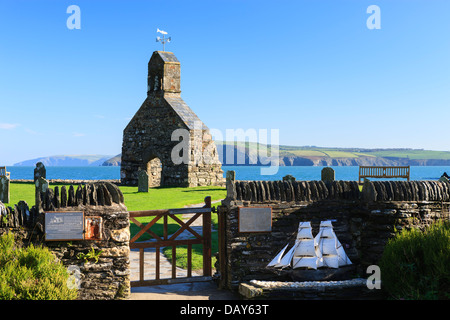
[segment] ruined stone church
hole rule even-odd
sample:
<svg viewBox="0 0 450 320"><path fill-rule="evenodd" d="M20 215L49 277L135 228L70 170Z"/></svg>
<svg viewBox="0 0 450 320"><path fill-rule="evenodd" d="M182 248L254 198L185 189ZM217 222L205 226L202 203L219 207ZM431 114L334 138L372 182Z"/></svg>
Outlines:
<svg viewBox="0 0 450 320"><path fill-rule="evenodd" d="M224 184L223 173L215 144L207 127L181 98L180 81L180 63L173 53L162 51L154 51L148 65L148 80L147 97L139 109L124 130L123 137L121 167L121 183L127 185L138 185L138 173L143 170L149 174L149 187L166 186L176 186L189 187ZM185 136L177 134L185 132ZM180 163L179 158L185 159Z"/></svg>

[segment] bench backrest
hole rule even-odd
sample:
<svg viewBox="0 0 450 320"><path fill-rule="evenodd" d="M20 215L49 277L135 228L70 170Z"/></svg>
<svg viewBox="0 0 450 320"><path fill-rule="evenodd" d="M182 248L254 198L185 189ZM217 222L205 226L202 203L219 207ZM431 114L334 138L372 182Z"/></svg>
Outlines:
<svg viewBox="0 0 450 320"><path fill-rule="evenodd" d="M405 178L410 180L410 166L359 166L359 183L361 183L361 179L366 177L379 178Z"/></svg>
<svg viewBox="0 0 450 320"><path fill-rule="evenodd" d="M1 166L3 167L0 167L0 176L7 176L5 177L10 178L10 173L6 171L6 167L5 166Z"/></svg>

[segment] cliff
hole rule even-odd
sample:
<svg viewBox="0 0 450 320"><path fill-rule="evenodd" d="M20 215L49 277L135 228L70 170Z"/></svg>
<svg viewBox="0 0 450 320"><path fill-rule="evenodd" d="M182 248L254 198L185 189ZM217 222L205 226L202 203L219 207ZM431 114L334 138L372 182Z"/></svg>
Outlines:
<svg viewBox="0 0 450 320"><path fill-rule="evenodd" d="M450 166L450 160L446 159L411 159L395 157L369 157L347 158L316 157L315 157L286 156L287 157L280 157L280 166L409 166Z"/></svg>
<svg viewBox="0 0 450 320"><path fill-rule="evenodd" d="M103 162L102 166L120 166L121 164L121 154L119 154L115 156L114 157L107 160Z"/></svg>
<svg viewBox="0 0 450 320"><path fill-rule="evenodd" d="M287 146L279 145L279 166L403 166L407 165L414 166L450 166L450 151L438 151L419 149L402 148L380 149L352 148L336 148L309 146ZM227 142L217 141L215 142L221 163L225 166L248 165L262 165L270 163L267 158L258 155L258 153L265 154L269 150L267 145L255 143L233 142L235 143ZM121 158L120 154L102 163L105 166L120 166Z"/></svg>
<svg viewBox="0 0 450 320"><path fill-rule="evenodd" d="M397 157L383 157L365 156L350 158L352 157L318 157L296 156L279 156L279 166L408 166L450 166L450 159L412 159ZM258 160L256 156L242 153L236 150L233 161L228 161L224 159L222 166L233 165L231 166L242 165L262 165L261 161ZM120 166L121 155L120 154L102 163L102 166ZM241 156L244 160L243 163L237 161ZM223 159L221 154L220 158Z"/></svg>

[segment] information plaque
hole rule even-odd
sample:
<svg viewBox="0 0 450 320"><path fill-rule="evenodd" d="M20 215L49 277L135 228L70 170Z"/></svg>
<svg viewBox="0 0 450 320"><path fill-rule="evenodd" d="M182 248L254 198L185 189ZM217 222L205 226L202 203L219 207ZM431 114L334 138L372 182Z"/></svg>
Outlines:
<svg viewBox="0 0 450 320"><path fill-rule="evenodd" d="M47 241L60 240L84 240L84 212L45 212L45 238Z"/></svg>
<svg viewBox="0 0 450 320"><path fill-rule="evenodd" d="M272 232L272 207L239 207L239 232L245 233L246 232Z"/></svg>

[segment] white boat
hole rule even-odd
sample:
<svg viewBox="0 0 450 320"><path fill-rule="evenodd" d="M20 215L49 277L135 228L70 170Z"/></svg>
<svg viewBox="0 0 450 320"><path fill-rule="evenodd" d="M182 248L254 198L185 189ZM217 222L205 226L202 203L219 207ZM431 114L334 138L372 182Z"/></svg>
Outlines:
<svg viewBox="0 0 450 320"><path fill-rule="evenodd" d="M336 268L343 266L352 264L341 244L337 238L334 232L331 221L327 220L320 223L320 228L316 237L312 237L312 231L310 222L300 222L299 225L295 242L289 251L285 255L285 252L289 246L289 243L283 248L267 266L277 268L290 268L295 269L299 268L316 269L321 267Z"/></svg>

